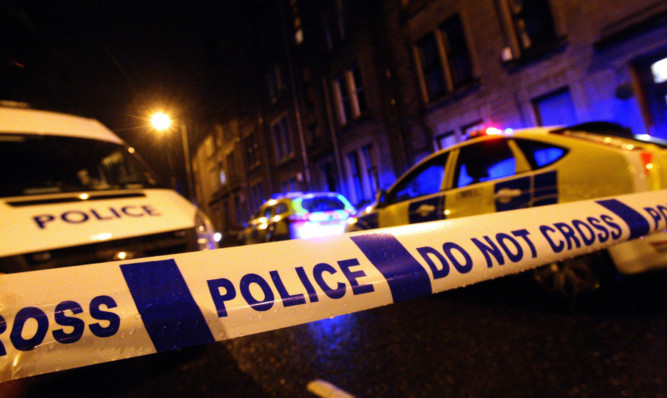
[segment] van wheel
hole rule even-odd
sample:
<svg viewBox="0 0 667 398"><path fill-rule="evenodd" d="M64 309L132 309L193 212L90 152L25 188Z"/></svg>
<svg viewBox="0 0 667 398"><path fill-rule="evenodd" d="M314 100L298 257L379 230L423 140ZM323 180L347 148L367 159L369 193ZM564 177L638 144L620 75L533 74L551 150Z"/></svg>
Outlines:
<svg viewBox="0 0 667 398"><path fill-rule="evenodd" d="M605 283L612 274L611 269L612 266L605 251L605 255L595 254L580 256L565 261L555 262L533 270L533 274L534 278L541 287L547 291L557 296L565 298L575 297L580 294L592 292L598 289Z"/></svg>

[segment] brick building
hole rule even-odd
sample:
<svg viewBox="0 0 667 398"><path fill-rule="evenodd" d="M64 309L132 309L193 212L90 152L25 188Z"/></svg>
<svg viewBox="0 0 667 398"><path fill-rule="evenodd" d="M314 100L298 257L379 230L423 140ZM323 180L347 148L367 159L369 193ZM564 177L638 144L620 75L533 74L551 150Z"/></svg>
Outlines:
<svg viewBox="0 0 667 398"><path fill-rule="evenodd" d="M211 214L218 229L231 239L257 206L274 193L298 190L331 190L341 192L359 207L371 201L378 189L386 188L410 165L433 151L465 139L469 132L489 126L518 128L535 125L568 124L593 120L610 120L631 127L636 133L667 137L667 5L657 0L384 0L337 0L321 1L288 0L273 2L252 18L240 81L245 83L238 109L210 127L210 134L198 142L193 164L198 203Z"/></svg>

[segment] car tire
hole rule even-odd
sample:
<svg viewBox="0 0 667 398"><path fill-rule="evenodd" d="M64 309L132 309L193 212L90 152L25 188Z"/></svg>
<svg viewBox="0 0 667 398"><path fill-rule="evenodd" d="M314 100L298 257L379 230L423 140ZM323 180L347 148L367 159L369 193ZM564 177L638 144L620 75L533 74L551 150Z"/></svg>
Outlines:
<svg viewBox="0 0 667 398"><path fill-rule="evenodd" d="M540 287L556 297L565 298L572 298L582 294L590 293L597 290L606 285L612 280L615 270L607 252L603 251L566 260L552 263L533 270L533 277Z"/></svg>

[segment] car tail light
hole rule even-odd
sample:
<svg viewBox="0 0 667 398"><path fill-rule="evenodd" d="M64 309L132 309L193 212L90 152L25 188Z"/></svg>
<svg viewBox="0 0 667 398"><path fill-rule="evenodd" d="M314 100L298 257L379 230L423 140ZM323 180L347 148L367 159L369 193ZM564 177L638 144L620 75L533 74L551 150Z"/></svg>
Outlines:
<svg viewBox="0 0 667 398"><path fill-rule="evenodd" d="M640 155L641 160L644 168L644 172L646 176L648 176L653 168L654 168L653 159L653 154L652 154L648 152L641 152Z"/></svg>

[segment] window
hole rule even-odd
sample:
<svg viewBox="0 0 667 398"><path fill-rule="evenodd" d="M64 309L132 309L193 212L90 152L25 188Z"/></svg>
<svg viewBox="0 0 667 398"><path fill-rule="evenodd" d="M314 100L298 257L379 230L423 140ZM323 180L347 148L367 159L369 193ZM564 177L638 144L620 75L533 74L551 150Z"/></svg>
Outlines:
<svg viewBox="0 0 667 398"><path fill-rule="evenodd" d="M537 124L542 126L565 125L572 125L577 123L576 113L574 104L568 88L564 88L532 100L533 106L536 114Z"/></svg>
<svg viewBox="0 0 667 398"><path fill-rule="evenodd" d="M516 139L515 141L522 151L523 151L530 163L532 168L535 169L547 166L555 162L560 159L566 154L566 150L563 148L540 142L522 139Z"/></svg>
<svg viewBox="0 0 667 398"><path fill-rule="evenodd" d="M271 102L274 103L278 101L282 96L285 92L286 88L283 78L281 69L279 64L275 64L266 74L266 77L268 88L269 97Z"/></svg>
<svg viewBox="0 0 667 398"><path fill-rule="evenodd" d="M227 154L226 158L227 172L227 176L229 180L234 180L237 176L237 172L238 172L235 159L234 152L231 152Z"/></svg>
<svg viewBox="0 0 667 398"><path fill-rule="evenodd" d="M220 161L217 163L218 167L219 181L222 186L225 186L228 182L227 174L224 167L223 163Z"/></svg>
<svg viewBox="0 0 667 398"><path fill-rule="evenodd" d="M209 135L205 138L205 140L204 145L206 158L207 157L212 157L215 151L213 136Z"/></svg>
<svg viewBox="0 0 667 398"><path fill-rule="evenodd" d="M449 92L471 83L474 79L473 65L462 21L459 15L455 14L443 22L436 31L428 33L415 43L415 52L420 73L419 77L423 88L425 100L429 102L435 100Z"/></svg>
<svg viewBox="0 0 667 398"><path fill-rule="evenodd" d="M245 146L247 157L247 162L251 169L258 166L260 163L258 155L258 146L256 142L254 133L252 133L247 137L245 139Z"/></svg>
<svg viewBox="0 0 667 398"><path fill-rule="evenodd" d="M347 154L348 168L351 179L351 184L353 196L353 200L358 203L363 200L363 195L361 177L361 173L360 164L357 151L352 151Z"/></svg>
<svg viewBox="0 0 667 398"><path fill-rule="evenodd" d="M366 196L366 199L374 198L377 191L379 187L378 175L377 168L375 162L374 149L372 144L369 144L362 147L362 155L364 160L364 164L365 180L369 189L368 190L369 195Z"/></svg>
<svg viewBox="0 0 667 398"><path fill-rule="evenodd" d="M276 122L272 125L272 129L274 142L274 152L276 161L281 161L285 159L291 155L292 151L288 126L286 117L283 117Z"/></svg>
<svg viewBox="0 0 667 398"><path fill-rule="evenodd" d="M325 185L327 191L335 192L337 189L336 179L334 169L332 162L329 161L320 166L320 168Z"/></svg>
<svg viewBox="0 0 667 398"><path fill-rule="evenodd" d="M208 176L209 182L209 186L211 190L211 193L215 191L220 187L220 181L218 168L214 167L209 169Z"/></svg>
<svg viewBox="0 0 667 398"><path fill-rule="evenodd" d="M361 74L358 64L355 63L349 67L347 72L348 76L351 81L349 87L351 94L354 115L357 116L361 115L362 113L366 111L367 107Z"/></svg>
<svg viewBox="0 0 667 398"><path fill-rule="evenodd" d="M411 199L440 192L442 188L446 162L449 154L448 152L425 163L409 174L404 177L387 195L387 203L389 204Z"/></svg>
<svg viewBox="0 0 667 398"><path fill-rule="evenodd" d="M520 53L542 46L556 40L557 36L550 4L550 0L506 0L511 16L512 28Z"/></svg>
<svg viewBox="0 0 667 398"><path fill-rule="evenodd" d="M438 51L438 46L434 33L429 33L417 42L417 46L422 76L426 90L427 99L432 100L444 94L446 88L445 79L443 74L443 70Z"/></svg>
<svg viewBox="0 0 667 398"><path fill-rule="evenodd" d="M379 187L379 178L375 155L375 150L373 144L367 144L346 154L348 171L348 183L351 200L358 204L372 200Z"/></svg>
<svg viewBox="0 0 667 398"><path fill-rule="evenodd" d="M367 109L367 105L362 77L360 69L356 62L350 66L340 75L333 80L333 90L338 114L338 118L341 125L347 124L350 121L361 116Z"/></svg>
<svg viewBox="0 0 667 398"><path fill-rule="evenodd" d="M282 203L278 203L275 207L275 214L277 215L285 213L288 211L288 208L286 204Z"/></svg>
<svg viewBox="0 0 667 398"><path fill-rule="evenodd" d="M446 148L455 144L456 142L455 138L455 134L453 130L450 130L435 137L436 145L436 149L439 150Z"/></svg>
<svg viewBox="0 0 667 398"><path fill-rule="evenodd" d="M444 22L440 27L446 52L446 56L451 77L451 86L455 88L459 87L471 81L473 78L472 64L466 41L464 29L460 17L457 14Z"/></svg>
<svg viewBox="0 0 667 398"><path fill-rule="evenodd" d="M261 183L256 183L250 188L251 194L251 202L252 208L257 208L263 203L264 197L263 191L261 185Z"/></svg>
<svg viewBox="0 0 667 398"><path fill-rule="evenodd" d="M298 5L296 1L292 1L290 4L292 9L293 24L294 30L294 38L296 44L302 44L304 40L304 34L303 30L302 21L300 14Z"/></svg>
<svg viewBox="0 0 667 398"><path fill-rule="evenodd" d="M653 78L653 82L656 84L667 82L667 58L664 58L655 62L650 66Z"/></svg>
<svg viewBox="0 0 667 398"><path fill-rule="evenodd" d="M500 138L466 146L461 148L456 168L455 181L456 187L464 187L476 183L490 181L510 176L516 174L516 160L505 139Z"/></svg>
<svg viewBox="0 0 667 398"><path fill-rule="evenodd" d="M323 24L328 48L331 49L337 44L345 38L345 26L344 15L343 0L329 0L325 6L325 10L322 16L323 18Z"/></svg>
<svg viewBox="0 0 667 398"><path fill-rule="evenodd" d="M281 192L284 193L295 192L297 191L296 186L296 179L294 178L290 178L289 180L282 183L281 186Z"/></svg>
<svg viewBox="0 0 667 398"><path fill-rule="evenodd" d="M482 130L484 127L483 121L482 120L478 120L471 123L465 125L461 127L461 132L464 140L468 139L472 133Z"/></svg>
<svg viewBox="0 0 667 398"><path fill-rule="evenodd" d="M241 199L240 195L234 195L234 206L236 217L235 222L236 220L237 225L243 225L246 218L245 211L242 211L242 208Z"/></svg>
<svg viewBox="0 0 667 398"><path fill-rule="evenodd" d="M336 98L336 104L337 104L339 120L341 124L345 124L351 119L352 115L352 111L350 102L349 93L347 87L345 75L340 75L334 79L334 94Z"/></svg>

